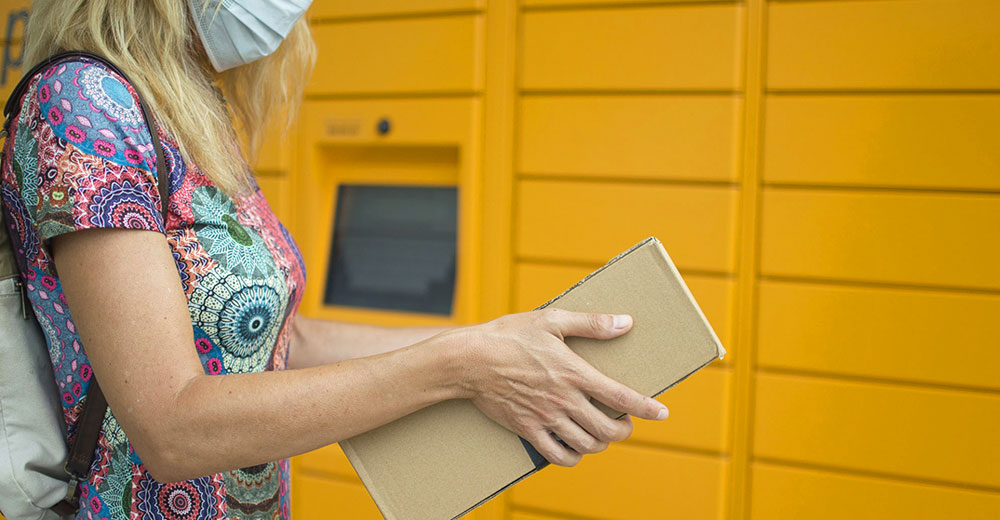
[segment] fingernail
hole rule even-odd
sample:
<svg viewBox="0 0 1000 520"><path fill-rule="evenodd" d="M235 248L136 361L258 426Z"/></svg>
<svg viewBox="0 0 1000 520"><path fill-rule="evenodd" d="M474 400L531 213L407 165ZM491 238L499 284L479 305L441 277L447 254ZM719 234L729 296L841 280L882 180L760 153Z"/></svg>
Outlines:
<svg viewBox="0 0 1000 520"><path fill-rule="evenodd" d="M631 325L632 321L631 316L627 315L614 315L613 320L613 325L614 329L618 330L626 328Z"/></svg>
<svg viewBox="0 0 1000 520"><path fill-rule="evenodd" d="M658 412L656 419L661 421L667 419L669 415L669 410L665 407Z"/></svg>

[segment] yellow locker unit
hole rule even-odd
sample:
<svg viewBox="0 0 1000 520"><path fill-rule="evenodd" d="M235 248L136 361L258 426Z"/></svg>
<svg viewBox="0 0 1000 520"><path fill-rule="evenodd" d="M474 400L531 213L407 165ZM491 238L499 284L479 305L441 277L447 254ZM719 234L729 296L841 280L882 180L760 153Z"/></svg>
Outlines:
<svg viewBox="0 0 1000 520"><path fill-rule="evenodd" d="M310 273L303 314L386 325L459 324L535 307L647 234L660 235L731 355L663 396L673 415L664 423L638 423L633 438L570 469L550 467L470 515L475 520L529 520L857 518L1000 518L1000 461L993 437L1000 415L999 349L1000 283L995 265L1000 251L1000 129L1000 2L993 0L733 0L316 0L309 13L320 54L299 124L284 141L270 141L254 168L260 185L301 246ZM350 203L392 188L454 191L454 283L446 313L330 303L328 287L339 225L356 217ZM299 519L380 518L339 447L331 446L293 459L293 517ZM3 93L16 83L26 0L0 1L5 20Z"/></svg>
<svg viewBox="0 0 1000 520"><path fill-rule="evenodd" d="M591 271L625 246L649 235L659 236L725 345L730 345L735 300L740 189L739 183L740 119L743 108L741 65L744 6L738 3L594 2L535 0L522 2L518 59L512 222L512 311L529 310ZM723 518L730 479L732 367L738 352L660 396L673 413L665 423L637 421L633 438L600 454L586 457L577 468L551 468L515 486L509 494L509 518L629 519L634 518Z"/></svg>
<svg viewBox="0 0 1000 520"><path fill-rule="evenodd" d="M994 259L998 254L1000 214L997 109L1000 98L1000 34L996 27L1000 4L987 0L911 0L850 2L767 2L760 205L757 248L759 252L756 321L752 326L756 364L744 398L753 418L747 437L747 500L740 512L752 518L990 518L1000 515L1000 478L994 432L1000 412L996 359L1000 290Z"/></svg>
<svg viewBox="0 0 1000 520"><path fill-rule="evenodd" d="M302 312L315 317L386 324L459 324L473 319L477 310L477 236L479 185L475 173L477 104L470 100L434 100L387 100L309 101L304 108L300 125L299 160L295 190L297 232L309 274ZM444 283L453 289L447 294L433 293L449 301L442 307L423 310L418 300L410 310L363 303L351 304L339 301L336 287L348 293L367 283L372 291L389 291L401 300L415 287L392 288L381 285L392 280L405 285L399 274L416 275L415 271L401 271L407 264L453 262L454 273L427 273L427 283ZM412 245L424 226L432 226L436 233L446 233L449 223L451 244L438 240L434 248ZM391 214L412 200L425 200L409 214ZM391 248L378 250L394 257L368 256L372 247L381 247L376 241ZM452 252L440 258L425 256L450 247ZM336 260L342 260L351 272L340 271ZM434 217L433 221L417 221L424 216ZM377 215L362 203L378 208ZM356 277L334 281L333 276Z"/></svg>
<svg viewBox="0 0 1000 520"><path fill-rule="evenodd" d="M314 317L387 325L456 325L476 320L478 309L478 250L481 188L477 165L479 104L471 99L351 99L347 100L310 100L305 103L299 128L298 163L294 185L295 230L309 273L302 313ZM338 446L330 446L294 459L294 513L305 518L328 518L332 513L344 518L378 518L376 509ZM446 287L447 295L438 291L432 300L446 295L445 307L398 309L385 308L362 299L353 303L330 299L352 290L350 284L385 289L385 280L414 281L412 265L447 265L450 261L453 269L432 269L431 281ZM413 226L429 226L446 234L451 243L433 242L435 251L407 246L421 235ZM430 192L428 202L409 215L392 215ZM406 286L402 297L392 287L393 297L419 304L427 297L407 297L406 291L420 289ZM352 248L361 249L362 266L350 257ZM332 276L342 276L347 283L333 288ZM345 219L354 219L353 228L345 228ZM364 253L369 247L377 247L374 256ZM337 262L346 262L346 270L338 271ZM451 247L451 256L438 254ZM366 211L367 206L379 208L377 212ZM441 224L450 224L451 235ZM436 218L426 222L428 214Z"/></svg>

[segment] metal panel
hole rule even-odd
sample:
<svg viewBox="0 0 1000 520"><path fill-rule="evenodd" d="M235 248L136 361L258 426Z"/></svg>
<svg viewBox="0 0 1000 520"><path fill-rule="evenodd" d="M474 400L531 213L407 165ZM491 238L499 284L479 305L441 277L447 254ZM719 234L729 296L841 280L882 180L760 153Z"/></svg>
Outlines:
<svg viewBox="0 0 1000 520"><path fill-rule="evenodd" d="M733 239L737 190L723 187L629 183L571 182L540 180L523 180L518 185L516 232L516 250L521 257L562 260L602 264L631 245L651 235L658 237L676 264L682 269L698 269L718 271L732 271L734 262Z"/></svg>
<svg viewBox="0 0 1000 520"><path fill-rule="evenodd" d="M764 148L764 181L780 183L974 189L1000 190L1000 124L1000 95L875 95L825 96L773 95L767 98Z"/></svg>
<svg viewBox="0 0 1000 520"><path fill-rule="evenodd" d="M966 520L994 520L1000 517L1000 494L988 492L860 476L854 476L767 464L754 463L753 474L751 519L804 518L818 520L831 520L849 518L856 520L881 520L891 518L905 518L911 520L935 520L945 518L960 518Z"/></svg>
<svg viewBox="0 0 1000 520"><path fill-rule="evenodd" d="M481 88L480 60L479 53L483 19L476 15L431 18L398 19L328 24L318 24L313 27L313 34L321 56L306 90L308 95L358 93L408 93L455 92L470 93Z"/></svg>
<svg viewBox="0 0 1000 520"><path fill-rule="evenodd" d="M646 8L585 10L529 11L523 16L523 41L522 87L530 89L739 89L741 84L740 72L742 7L735 5L686 5Z"/></svg>
<svg viewBox="0 0 1000 520"><path fill-rule="evenodd" d="M1000 395L987 393L940 390L761 373L756 379L754 453L757 459L768 458L945 482L962 483L1000 488L1000 450L996 450L995 419L1000 416Z"/></svg>
<svg viewBox="0 0 1000 520"><path fill-rule="evenodd" d="M736 161L741 103L740 96L679 95L675 96L574 96L570 97L524 96L520 101L519 172L563 175L729 181L737 181Z"/></svg>
<svg viewBox="0 0 1000 520"><path fill-rule="evenodd" d="M713 367L701 371L660 395L657 399L667 405L670 411L670 417L665 421L648 421L636 420L634 432L630 440L646 443L724 453L728 451L730 438L729 417L729 395L732 375L729 369Z"/></svg>
<svg viewBox="0 0 1000 520"><path fill-rule="evenodd" d="M486 0L345 0L327 1L320 0L312 4L309 11L310 18L317 19L376 16L394 16L411 14L473 10L483 8Z"/></svg>
<svg viewBox="0 0 1000 520"><path fill-rule="evenodd" d="M296 475L292 487L293 517L297 520L328 520L332 517L356 520L375 520L383 518L363 486L305 475Z"/></svg>
<svg viewBox="0 0 1000 520"><path fill-rule="evenodd" d="M996 29L1000 16L1000 4L994 0L930 0L890 1L882 0L857 2L771 2L768 13L767 87L782 89L977 89L1000 88L1000 32Z"/></svg>
<svg viewBox="0 0 1000 520"><path fill-rule="evenodd" d="M1000 197L991 195L779 189L765 189L763 193L761 263L764 274L926 285L959 286L1000 289L1000 271L995 267L1000 251Z"/></svg>
<svg viewBox="0 0 1000 520"><path fill-rule="evenodd" d="M527 8L546 7L588 7L595 5L602 7L615 6L615 4L622 4L622 6L627 7L644 4L661 4L673 2L685 3L700 2L716 2L720 0L521 0L521 4Z"/></svg>
<svg viewBox="0 0 1000 520"><path fill-rule="evenodd" d="M338 444L332 444L299 456L295 458L295 468L311 473L323 473L340 479L354 482L360 485L361 481L344 453Z"/></svg>
<svg viewBox="0 0 1000 520"><path fill-rule="evenodd" d="M812 371L950 385L972 386L1000 389L1000 351L997 347L1000 331L1000 295L914 290L898 290L768 281L761 282L757 363L762 367Z"/></svg>
<svg viewBox="0 0 1000 520"><path fill-rule="evenodd" d="M576 468L549 467L515 486L510 493L514 505L542 508L589 518L598 518L628 520L639 518L717 519L721 516L724 485L728 463L719 457L686 454L626 445L614 445L605 453L587 456Z"/></svg>
<svg viewBox="0 0 1000 520"><path fill-rule="evenodd" d="M277 173L255 174L256 180L269 205L282 223L288 222L292 214L292 191L290 185L290 179Z"/></svg>

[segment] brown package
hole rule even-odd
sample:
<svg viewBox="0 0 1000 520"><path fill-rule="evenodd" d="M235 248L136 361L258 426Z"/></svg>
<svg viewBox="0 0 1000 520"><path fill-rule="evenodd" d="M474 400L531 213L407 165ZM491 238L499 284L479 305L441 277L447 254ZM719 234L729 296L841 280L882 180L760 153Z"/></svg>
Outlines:
<svg viewBox="0 0 1000 520"><path fill-rule="evenodd" d="M487 418L466 399L439 403L340 444L384 516L390 520L445 520L460 517L509 487L548 464L526 441ZM541 306L574 311L631 314L635 320L631 332L608 342L575 337L567 340L569 347L605 374L649 396L658 395L726 353L724 349L658 239L648 238L620 255L559 296ZM599 405L606 414L615 417L622 415Z"/></svg>

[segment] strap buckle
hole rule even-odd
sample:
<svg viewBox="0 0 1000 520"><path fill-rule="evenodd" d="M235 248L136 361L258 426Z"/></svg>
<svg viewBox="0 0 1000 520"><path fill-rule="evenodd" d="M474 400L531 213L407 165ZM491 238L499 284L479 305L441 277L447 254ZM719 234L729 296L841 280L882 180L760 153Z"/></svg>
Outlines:
<svg viewBox="0 0 1000 520"><path fill-rule="evenodd" d="M65 498L61 501L50 508L54 512L61 517L75 516L79 508L79 480L71 477Z"/></svg>
<svg viewBox="0 0 1000 520"><path fill-rule="evenodd" d="M69 484L66 495L64 499L67 502L74 505L78 503L79 497L79 487L80 481L74 477L70 479Z"/></svg>

